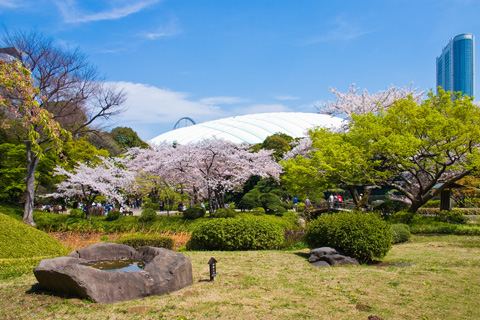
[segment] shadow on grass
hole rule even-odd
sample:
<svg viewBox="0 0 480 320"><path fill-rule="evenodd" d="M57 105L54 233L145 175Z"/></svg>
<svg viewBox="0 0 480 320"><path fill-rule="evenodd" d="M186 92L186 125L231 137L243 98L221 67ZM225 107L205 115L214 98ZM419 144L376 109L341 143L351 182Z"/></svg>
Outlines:
<svg viewBox="0 0 480 320"><path fill-rule="evenodd" d="M71 294L62 293L46 290L42 287L41 287L39 283L35 283L37 284L32 285L30 289L25 292L26 294L33 295L37 295L54 297L64 299L80 299L85 302L88 302L93 303L95 302L87 298L83 298L79 296Z"/></svg>

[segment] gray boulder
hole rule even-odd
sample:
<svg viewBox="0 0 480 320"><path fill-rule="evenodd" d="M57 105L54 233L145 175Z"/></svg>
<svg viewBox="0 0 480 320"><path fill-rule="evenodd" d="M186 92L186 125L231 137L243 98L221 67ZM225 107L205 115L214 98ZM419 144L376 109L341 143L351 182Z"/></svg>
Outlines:
<svg viewBox="0 0 480 320"><path fill-rule="evenodd" d="M102 303L110 303L135 299L153 295L161 295L178 290L193 284L192 266L188 256L162 248L142 247L137 251L131 247L119 244L104 243L90 246L84 249L72 252L68 257L62 257L44 260L34 270L35 276L42 287L48 290L90 299ZM108 272L82 264L88 262L102 260L119 260L121 259L136 259L145 261L145 266L143 270L138 272L124 271Z"/></svg>
<svg viewBox="0 0 480 320"><path fill-rule="evenodd" d="M312 249L310 254L309 261L312 265L320 267L332 266L351 265L359 265L358 261L354 258L345 255L337 251L336 249L328 247L321 247L323 248Z"/></svg>

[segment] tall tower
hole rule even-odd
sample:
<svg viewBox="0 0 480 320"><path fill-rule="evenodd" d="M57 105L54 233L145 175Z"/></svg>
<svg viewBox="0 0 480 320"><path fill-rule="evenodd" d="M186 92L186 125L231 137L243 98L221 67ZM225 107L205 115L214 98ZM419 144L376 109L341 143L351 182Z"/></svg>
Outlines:
<svg viewBox="0 0 480 320"><path fill-rule="evenodd" d="M451 39L448 44L444 47L440 56L436 58L436 67L437 89L439 85L446 91L458 92L459 91L469 96L474 96L474 36L468 33L464 33L456 36Z"/></svg>

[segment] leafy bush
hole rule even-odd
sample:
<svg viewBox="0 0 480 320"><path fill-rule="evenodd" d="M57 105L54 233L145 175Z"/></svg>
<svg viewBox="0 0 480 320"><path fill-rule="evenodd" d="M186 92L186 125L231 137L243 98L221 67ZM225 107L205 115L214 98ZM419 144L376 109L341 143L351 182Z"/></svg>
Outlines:
<svg viewBox="0 0 480 320"><path fill-rule="evenodd" d="M141 204L143 205L141 206L143 210L149 209L158 210L159 208L159 204L157 203L149 202L145 202Z"/></svg>
<svg viewBox="0 0 480 320"><path fill-rule="evenodd" d="M166 237L153 234L141 234L135 233L137 234L131 234L123 236L115 241L117 243L124 244L132 247L138 249L144 246L159 247L168 249L172 250L174 246L174 241L171 237Z"/></svg>
<svg viewBox="0 0 480 320"><path fill-rule="evenodd" d="M283 231L278 225L260 218L253 218L227 219L215 219L206 221L195 228L187 245L187 250L224 250L228 251L241 250L264 250L277 248L283 243Z"/></svg>
<svg viewBox="0 0 480 320"><path fill-rule="evenodd" d="M38 230L4 214L0 213L0 259L25 258L51 256L62 256L68 253L67 248L54 238L42 231Z"/></svg>
<svg viewBox="0 0 480 320"><path fill-rule="evenodd" d="M438 211L435 217L437 221L441 221L455 223L465 224L468 222L468 218L462 213L457 211Z"/></svg>
<svg viewBox="0 0 480 320"><path fill-rule="evenodd" d="M395 213L401 211L408 209L409 205L409 204L405 202L400 200L390 199L386 199L378 205L374 207L374 211L379 212L384 216L387 216Z"/></svg>
<svg viewBox="0 0 480 320"><path fill-rule="evenodd" d="M310 248L325 247L333 247L358 260L362 263L371 261L377 258L383 258L390 249L392 241L392 233L390 225L382 219L377 214L367 214L360 212L341 212L324 215L308 224L304 240Z"/></svg>
<svg viewBox="0 0 480 320"><path fill-rule="evenodd" d="M110 210L107 215L106 218L107 221L113 221L119 219L120 215L120 212L117 210Z"/></svg>
<svg viewBox="0 0 480 320"><path fill-rule="evenodd" d="M221 208L217 210L214 213L213 217L216 218L233 218L235 217L237 212L233 209L227 208Z"/></svg>
<svg viewBox="0 0 480 320"><path fill-rule="evenodd" d="M189 207L191 208L187 208L183 213L184 218L188 219L193 220L200 218L204 216L206 212L204 208L200 207Z"/></svg>
<svg viewBox="0 0 480 320"><path fill-rule="evenodd" d="M440 208L440 200L430 200L421 207L425 208Z"/></svg>
<svg viewBox="0 0 480 320"><path fill-rule="evenodd" d="M86 216L85 212L81 209L72 209L71 211L70 209L69 215L70 217L75 218L85 219L86 217Z"/></svg>
<svg viewBox="0 0 480 320"><path fill-rule="evenodd" d="M388 221L393 224L398 223L406 224L410 224L413 218L417 215L419 216L419 214L412 213L407 211L400 211L393 214L392 214L388 217Z"/></svg>
<svg viewBox="0 0 480 320"><path fill-rule="evenodd" d="M151 209L145 209L147 210L143 210L139 219L139 221L144 222L154 221L157 217L157 214L155 210Z"/></svg>
<svg viewBox="0 0 480 320"><path fill-rule="evenodd" d="M265 209L262 207L256 207L252 209L253 214L259 213L257 214L261 215L265 214Z"/></svg>
<svg viewBox="0 0 480 320"><path fill-rule="evenodd" d="M266 213L275 213L276 209L281 206L280 197L273 193L265 193L260 195L259 199L262 207L264 208Z"/></svg>
<svg viewBox="0 0 480 320"><path fill-rule="evenodd" d="M392 243L394 244L401 243L405 242L409 240L411 236L410 228L405 224L393 224L391 225L392 231Z"/></svg>
<svg viewBox="0 0 480 320"><path fill-rule="evenodd" d="M253 209L253 208L261 206L261 203L259 199L260 195L260 192L256 189L252 189L242 197L237 207L240 209L244 209L249 210Z"/></svg>

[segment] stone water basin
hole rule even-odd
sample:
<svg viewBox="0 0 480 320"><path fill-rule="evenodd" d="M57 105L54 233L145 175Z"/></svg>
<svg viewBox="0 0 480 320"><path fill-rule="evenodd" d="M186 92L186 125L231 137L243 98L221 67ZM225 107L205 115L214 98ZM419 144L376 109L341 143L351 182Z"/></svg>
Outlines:
<svg viewBox="0 0 480 320"><path fill-rule="evenodd" d="M178 290L193 284L192 266L188 257L182 254L165 249L145 246L137 250L129 246L112 243L101 243L92 245L83 249L71 252L68 257L64 257L42 260L39 265L34 269L34 273L41 287L51 291L77 296L81 298L88 298L101 303L110 303L135 299L153 295L161 295ZM100 269L93 266L99 266L103 268L111 266L110 270Z"/></svg>

